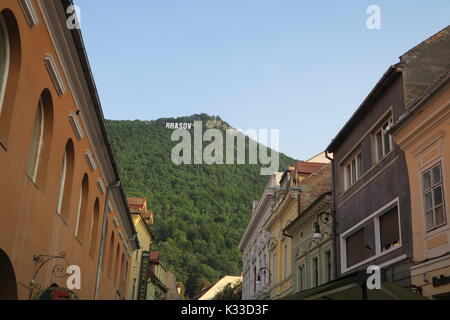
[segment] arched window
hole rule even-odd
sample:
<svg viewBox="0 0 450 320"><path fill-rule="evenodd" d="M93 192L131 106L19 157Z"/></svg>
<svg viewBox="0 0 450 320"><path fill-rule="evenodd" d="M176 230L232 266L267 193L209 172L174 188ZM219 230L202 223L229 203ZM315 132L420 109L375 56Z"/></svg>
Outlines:
<svg viewBox="0 0 450 320"><path fill-rule="evenodd" d="M28 164L27 173L33 182L36 182L39 163L42 149L43 142L44 120L44 110L42 98L39 101L34 123L34 127L32 136L32 140L30 150Z"/></svg>
<svg viewBox="0 0 450 320"><path fill-rule="evenodd" d="M93 214L92 219L91 231L90 244L90 248L89 252L93 255L95 252L97 247L97 243L99 228L99 213L100 209L99 206L100 206L98 197L96 200L94 206Z"/></svg>
<svg viewBox="0 0 450 320"><path fill-rule="evenodd" d="M114 284L118 289L118 276L120 273L119 271L120 267L119 263L120 257L120 244L118 243L117 245L115 258L115 262L114 279Z"/></svg>
<svg viewBox="0 0 450 320"><path fill-rule="evenodd" d="M8 9L5 9L0 12L0 140L6 147L13 112L20 72L22 58L21 57L21 42L19 28L15 17L12 11Z"/></svg>
<svg viewBox="0 0 450 320"><path fill-rule="evenodd" d="M88 176L86 173L83 177L78 206L77 221L75 235L79 241L83 242L85 233L85 229L87 210L87 206L89 190L89 181Z"/></svg>
<svg viewBox="0 0 450 320"><path fill-rule="evenodd" d="M9 39L8 32L5 20L2 14L0 14L0 114L2 109L5 92L8 75L9 67L10 52L9 45Z"/></svg>
<svg viewBox="0 0 450 320"><path fill-rule="evenodd" d="M1 269L0 276L0 300L17 300L18 298L17 285L15 273L14 268L11 261L6 253L0 248L0 271Z"/></svg>
<svg viewBox="0 0 450 320"><path fill-rule="evenodd" d="M32 135L28 161L27 170L27 174L32 181L36 184L43 184L45 180L46 171L48 163L53 126L53 110L52 99L49 91L46 88L40 97L36 111Z"/></svg>
<svg viewBox="0 0 450 320"><path fill-rule="evenodd" d="M111 271L113 262L114 250L114 232L111 233L109 248L109 255L107 273L108 277L111 277Z"/></svg>
<svg viewBox="0 0 450 320"><path fill-rule="evenodd" d="M69 140L66 145L65 150L63 157L60 178L60 182L57 203L57 213L67 220L69 208L70 197L71 193L73 176L74 162L74 146L72 140Z"/></svg>
<svg viewBox="0 0 450 320"><path fill-rule="evenodd" d="M128 270L128 263L129 262L125 261L125 253L123 253L122 256L121 261L122 271L120 281L120 291L123 297L125 292L126 278Z"/></svg>

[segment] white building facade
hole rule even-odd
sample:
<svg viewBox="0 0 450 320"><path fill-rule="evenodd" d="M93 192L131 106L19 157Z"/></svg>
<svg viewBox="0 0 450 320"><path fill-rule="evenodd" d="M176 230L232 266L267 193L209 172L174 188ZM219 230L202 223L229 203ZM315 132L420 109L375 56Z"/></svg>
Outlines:
<svg viewBox="0 0 450 320"><path fill-rule="evenodd" d="M243 300L263 300L269 298L270 277L269 264L269 244L270 236L265 230L263 226L271 213L275 202L276 192L279 187L279 181L281 177L282 173L274 173L269 180L259 201L253 201L253 207L251 219L239 244L239 248L243 253Z"/></svg>

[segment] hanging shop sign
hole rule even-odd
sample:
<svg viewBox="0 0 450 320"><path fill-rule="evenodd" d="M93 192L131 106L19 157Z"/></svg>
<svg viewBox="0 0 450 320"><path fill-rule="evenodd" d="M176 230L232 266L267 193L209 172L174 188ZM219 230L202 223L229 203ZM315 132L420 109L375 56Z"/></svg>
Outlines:
<svg viewBox="0 0 450 320"><path fill-rule="evenodd" d="M140 272L139 291L139 300L146 300L147 290L148 268L150 253L149 251L145 251L142 253L141 268Z"/></svg>

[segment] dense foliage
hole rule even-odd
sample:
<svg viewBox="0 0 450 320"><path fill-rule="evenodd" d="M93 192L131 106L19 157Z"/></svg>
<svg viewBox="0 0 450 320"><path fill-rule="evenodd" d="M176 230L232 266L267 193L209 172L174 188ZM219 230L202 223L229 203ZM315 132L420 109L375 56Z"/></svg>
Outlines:
<svg viewBox="0 0 450 320"><path fill-rule="evenodd" d="M238 248L238 244L250 217L252 200L258 199L267 181L267 176L260 176L260 165L175 165L171 160L172 149L178 142L171 142L172 130L166 128L166 123L191 123L195 120L202 120L205 128L216 127L223 131L229 126L219 118L203 114L175 119L161 119L154 121L107 121L108 129L127 196L147 197L150 209L154 210L156 214L153 229L157 236L157 246L163 258L177 276L178 280L185 283L188 297L192 297L209 283L213 282L226 275L239 275L241 271L241 254ZM284 168L295 161L280 153L280 169Z"/></svg>
<svg viewBox="0 0 450 320"><path fill-rule="evenodd" d="M235 284L231 283L227 284L214 298L213 300L242 300L242 282L240 282Z"/></svg>

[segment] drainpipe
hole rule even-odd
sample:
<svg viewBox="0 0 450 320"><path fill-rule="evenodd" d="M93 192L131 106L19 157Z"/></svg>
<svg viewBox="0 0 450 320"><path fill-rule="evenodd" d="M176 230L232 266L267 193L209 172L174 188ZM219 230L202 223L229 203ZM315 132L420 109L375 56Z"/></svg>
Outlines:
<svg viewBox="0 0 450 320"><path fill-rule="evenodd" d="M98 261L97 268L95 288L94 295L94 300L98 300L101 271L103 264L105 247L106 235L106 223L108 216L108 206L110 195L112 190L119 188L121 184L119 180L108 185L106 192L105 202L103 215L102 224L100 244Z"/></svg>
<svg viewBox="0 0 450 320"><path fill-rule="evenodd" d="M337 220L335 207L336 199L336 191L335 193L336 184L334 164L334 158L331 158L328 154L328 150L326 150L325 153L325 157L331 161L332 173L332 206L331 211L333 215L332 224L332 231L333 235L332 239L333 253L334 269L333 267L334 279L337 279L338 275L338 266L337 243Z"/></svg>

